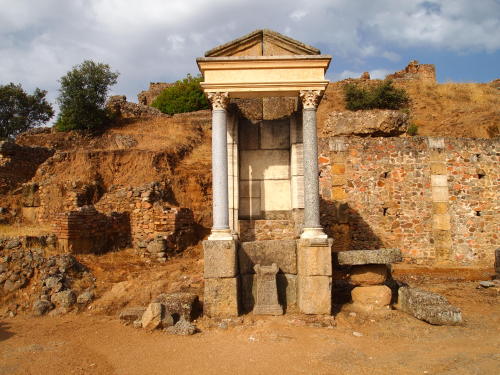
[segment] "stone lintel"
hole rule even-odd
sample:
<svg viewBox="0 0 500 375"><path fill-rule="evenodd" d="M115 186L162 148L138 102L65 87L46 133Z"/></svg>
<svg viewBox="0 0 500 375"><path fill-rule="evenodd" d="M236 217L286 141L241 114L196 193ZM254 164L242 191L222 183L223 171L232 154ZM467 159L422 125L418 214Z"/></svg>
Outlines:
<svg viewBox="0 0 500 375"><path fill-rule="evenodd" d="M402 258L401 251L398 249L380 249L376 250L358 250L342 251L334 254L334 257L336 257L339 265L354 265L377 264L387 264L401 262Z"/></svg>

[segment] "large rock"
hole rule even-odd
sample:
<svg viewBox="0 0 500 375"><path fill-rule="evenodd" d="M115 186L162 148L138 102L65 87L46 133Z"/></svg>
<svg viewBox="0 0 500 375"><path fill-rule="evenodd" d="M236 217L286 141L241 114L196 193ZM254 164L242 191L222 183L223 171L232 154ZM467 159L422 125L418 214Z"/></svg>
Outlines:
<svg viewBox="0 0 500 375"><path fill-rule="evenodd" d="M399 111L391 110L363 110L359 111L333 112L329 114L325 122L324 131L326 136L371 136L375 137L386 136L396 136L405 133L408 128L408 114Z"/></svg>
<svg viewBox="0 0 500 375"><path fill-rule="evenodd" d="M422 320L435 325L460 325L462 322L462 317L460 309L450 304L445 297L438 294L426 291L418 288L413 288L408 286L404 286L398 289L398 304L395 306L400 310L412 315L418 319Z"/></svg>
<svg viewBox="0 0 500 375"><path fill-rule="evenodd" d="M177 293L165 294L161 294L152 301L163 304L168 312L173 315L177 315L181 319L192 321L196 316L199 312L199 300L197 295L192 293L182 292Z"/></svg>
<svg viewBox="0 0 500 375"><path fill-rule="evenodd" d="M76 297L75 293L71 290L66 290L56 293L51 296L51 302L57 306L60 307L66 308L70 307L76 303Z"/></svg>
<svg viewBox="0 0 500 375"><path fill-rule="evenodd" d="M142 307L128 307L126 308L120 312L119 317L120 321L121 321L126 324L130 324L136 321L140 321L141 320L143 315L146 310L146 308Z"/></svg>
<svg viewBox="0 0 500 375"><path fill-rule="evenodd" d="M379 285L384 283L387 277L388 270L386 264L375 264L371 265L363 265L353 266L351 269L349 280L351 284L359 286L361 285L364 286Z"/></svg>
<svg viewBox="0 0 500 375"><path fill-rule="evenodd" d="M37 300L33 305L32 311L35 316L41 316L45 314L49 311L54 308L54 306L51 302L44 300Z"/></svg>
<svg viewBox="0 0 500 375"><path fill-rule="evenodd" d="M161 327L164 310L164 306L160 303L151 303L147 308L142 316L142 327L147 330L151 331L157 328Z"/></svg>
<svg viewBox="0 0 500 375"><path fill-rule="evenodd" d="M358 250L342 251L334 254L336 257L339 265L355 265L378 264L387 264L394 263L402 261L402 257L401 253L399 249L380 249L376 250Z"/></svg>
<svg viewBox="0 0 500 375"><path fill-rule="evenodd" d="M245 242L241 243L238 255L239 260L240 274L254 274L254 265L259 264L266 266L275 263L277 264L281 273L296 274L297 272L297 261L296 240L269 240L267 241L263 241Z"/></svg>
<svg viewBox="0 0 500 375"><path fill-rule="evenodd" d="M351 291L351 295L353 303L357 303L363 305L367 305L372 306L375 308L382 308L387 306L390 304L392 295L391 289L384 285L379 285L375 286L356 287Z"/></svg>

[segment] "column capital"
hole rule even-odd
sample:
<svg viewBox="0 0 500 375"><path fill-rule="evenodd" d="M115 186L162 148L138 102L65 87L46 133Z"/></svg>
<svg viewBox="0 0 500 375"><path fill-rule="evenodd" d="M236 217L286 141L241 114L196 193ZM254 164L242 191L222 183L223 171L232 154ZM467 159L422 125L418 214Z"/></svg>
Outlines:
<svg viewBox="0 0 500 375"><path fill-rule="evenodd" d="M303 108L306 109L316 109L319 103L319 100L321 96L321 91L317 90L301 90L299 94L302 101Z"/></svg>
<svg viewBox="0 0 500 375"><path fill-rule="evenodd" d="M215 110L226 110L229 103L229 93L227 92L208 92L207 96L212 105L212 109Z"/></svg>

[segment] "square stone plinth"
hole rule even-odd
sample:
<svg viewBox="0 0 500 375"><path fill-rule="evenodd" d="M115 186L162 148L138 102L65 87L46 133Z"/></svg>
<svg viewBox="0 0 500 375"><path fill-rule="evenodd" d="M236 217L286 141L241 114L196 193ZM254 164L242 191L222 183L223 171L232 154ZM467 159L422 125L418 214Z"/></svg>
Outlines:
<svg viewBox="0 0 500 375"><path fill-rule="evenodd" d="M298 307L301 312L307 314L331 314L332 290L332 278L329 276L304 276L298 275Z"/></svg>
<svg viewBox="0 0 500 375"><path fill-rule="evenodd" d="M231 240L208 240L203 242L204 254L204 276L207 280L208 278L235 277L237 274L237 257L236 242Z"/></svg>
<svg viewBox="0 0 500 375"><path fill-rule="evenodd" d="M238 287L239 281L237 277L232 278L225 278L205 279L204 300L204 314L212 318L221 317L232 317L237 316L239 311L238 306Z"/></svg>
<svg viewBox="0 0 500 375"><path fill-rule="evenodd" d="M305 276L332 276L332 259L330 246L309 246L307 241L298 241L297 256L298 274Z"/></svg>

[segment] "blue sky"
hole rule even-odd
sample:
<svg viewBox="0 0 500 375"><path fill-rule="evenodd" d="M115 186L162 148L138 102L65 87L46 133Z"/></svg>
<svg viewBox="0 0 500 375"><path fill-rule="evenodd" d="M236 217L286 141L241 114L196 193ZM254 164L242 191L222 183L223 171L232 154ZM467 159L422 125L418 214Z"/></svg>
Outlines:
<svg viewBox="0 0 500 375"><path fill-rule="evenodd" d="M323 53L334 55L327 77L333 81L349 77L358 77L363 71L370 71L372 78L379 78L405 67L410 59L436 64L438 81L473 82L487 82L500 77L500 0L442 0L428 1L394 0L256 0L248 1L224 0L0 0L0 84L11 82L20 83L29 91L37 87L47 90L49 99L54 102L59 86L58 79L74 66L87 59L108 63L115 70L120 72L119 82L113 89L113 94L124 94L132 101L136 101L138 92L147 88L149 82L163 81L170 82L183 77L187 73L197 73L195 59L209 49L260 28L269 28L321 49Z"/></svg>

